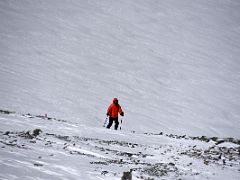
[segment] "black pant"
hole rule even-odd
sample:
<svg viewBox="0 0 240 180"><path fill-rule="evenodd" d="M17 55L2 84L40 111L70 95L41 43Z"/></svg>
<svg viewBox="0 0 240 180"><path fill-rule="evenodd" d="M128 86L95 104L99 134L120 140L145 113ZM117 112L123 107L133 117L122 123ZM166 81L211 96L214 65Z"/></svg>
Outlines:
<svg viewBox="0 0 240 180"><path fill-rule="evenodd" d="M109 122L107 126L108 130L112 125L114 120L115 124L115 130L119 129L118 128L119 123L118 118L119 117L113 118L114 117L109 117Z"/></svg>

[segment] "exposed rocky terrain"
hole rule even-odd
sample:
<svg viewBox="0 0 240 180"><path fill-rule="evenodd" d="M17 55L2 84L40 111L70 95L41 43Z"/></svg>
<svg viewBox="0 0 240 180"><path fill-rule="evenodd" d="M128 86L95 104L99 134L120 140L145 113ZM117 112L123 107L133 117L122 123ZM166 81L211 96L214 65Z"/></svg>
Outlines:
<svg viewBox="0 0 240 180"><path fill-rule="evenodd" d="M1 118L3 125L9 121L20 120L30 124L27 130L21 130L17 124L13 131L11 126L8 127L4 126L5 130L0 132L1 154L0 164L2 172L0 178L10 178L13 171L18 170L17 166L16 157L20 161L27 161L31 167L46 169L54 166L50 162L59 156L65 161L69 161L68 157L72 157L70 163L76 164L72 161L82 161L90 167L94 173L103 178L108 177L122 177L123 172L128 173L136 179L159 179L163 178L170 179L187 179L192 177L207 179L218 178L221 173L232 173L238 178L240 171L240 148L238 139L230 138L206 137L207 136L192 137L185 135L181 135L165 134L161 132L157 134L148 133L140 134L136 132L131 132L115 131L103 129L88 129L82 130L80 125L63 120L42 116L38 116L27 114L23 114L1 110ZM48 129L34 128L35 124L39 121L45 124L53 123ZM80 130L82 135L72 134L69 125ZM12 161L12 171L6 172L2 170L8 166L8 161ZM60 131L62 126L66 126L67 130ZM4 154L15 154L15 157L10 156L4 156ZM145 143L138 139L145 139ZM55 161L54 165L59 165ZM93 133L85 133L89 131ZM7 127L10 130L6 131ZM111 135L106 137L106 134Z"/></svg>

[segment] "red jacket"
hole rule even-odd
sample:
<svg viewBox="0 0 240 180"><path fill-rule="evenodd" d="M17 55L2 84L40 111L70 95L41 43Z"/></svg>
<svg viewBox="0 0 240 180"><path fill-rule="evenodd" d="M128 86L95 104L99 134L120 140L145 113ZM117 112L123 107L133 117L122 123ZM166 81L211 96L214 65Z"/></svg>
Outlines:
<svg viewBox="0 0 240 180"><path fill-rule="evenodd" d="M118 117L118 113L120 114L124 114L123 113L121 106L118 104L114 103L116 101L118 101L117 98L114 98L113 103L109 106L107 112L108 115L113 118L117 118Z"/></svg>

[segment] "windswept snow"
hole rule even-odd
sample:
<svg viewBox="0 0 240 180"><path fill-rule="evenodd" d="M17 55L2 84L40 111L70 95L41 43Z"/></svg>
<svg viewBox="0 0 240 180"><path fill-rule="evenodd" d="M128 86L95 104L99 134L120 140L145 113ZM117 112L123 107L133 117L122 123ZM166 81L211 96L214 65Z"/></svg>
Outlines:
<svg viewBox="0 0 240 180"><path fill-rule="evenodd" d="M74 147L68 147L68 150L75 152L85 154L83 155L88 155L93 156L99 158L106 158L106 157L94 152L82 149Z"/></svg>
<svg viewBox="0 0 240 180"><path fill-rule="evenodd" d="M0 100L0 179L119 179L123 172L131 170L134 178L196 179L223 179L239 179L240 97L240 0L170 0L166 1L160 0L77 0L0 0ZM122 131L111 131L102 127L105 119L106 109L114 97L117 97L125 113L121 123ZM42 133L36 137L31 134L34 129L41 129Z"/></svg>
<svg viewBox="0 0 240 180"><path fill-rule="evenodd" d="M113 97L118 97L125 111L124 126L125 130L156 132L160 130L171 133L195 135L228 136L240 137L239 131L240 123L240 65L239 61L240 51L240 4L238 0L213 1L203 0L192 1L188 0L175 1L135 0L122 0L118 1L104 0L99 1L89 0L33 1L29 0L13 1L2 0L0 4L0 18L1 22L0 31L0 88L1 108L27 113L46 114L80 123L93 127L98 127L102 125L106 109Z"/></svg>
<svg viewBox="0 0 240 180"><path fill-rule="evenodd" d="M0 179L62 179L76 180L97 179L120 179L124 172L129 172L132 170L131 176L135 179L213 179L239 179L240 147L240 140L232 138L231 142L218 141L218 138L196 137L179 136L170 134L160 133L162 134L134 133L108 130L100 128L83 128L79 123L72 126L70 122L63 122L48 118L31 117L19 114L2 114L1 119L2 131L0 131ZM40 134L35 136L32 130L41 128Z"/></svg>

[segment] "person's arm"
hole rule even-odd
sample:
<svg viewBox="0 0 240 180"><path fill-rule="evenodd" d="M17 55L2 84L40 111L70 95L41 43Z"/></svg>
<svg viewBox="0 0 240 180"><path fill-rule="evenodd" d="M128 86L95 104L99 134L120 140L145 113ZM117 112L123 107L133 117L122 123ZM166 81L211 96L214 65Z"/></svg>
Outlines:
<svg viewBox="0 0 240 180"><path fill-rule="evenodd" d="M108 107L107 114L105 115L110 116L111 110L112 109L112 105L111 105Z"/></svg>
<svg viewBox="0 0 240 180"><path fill-rule="evenodd" d="M122 116L124 116L124 112L122 110L121 106L119 104L119 114Z"/></svg>

